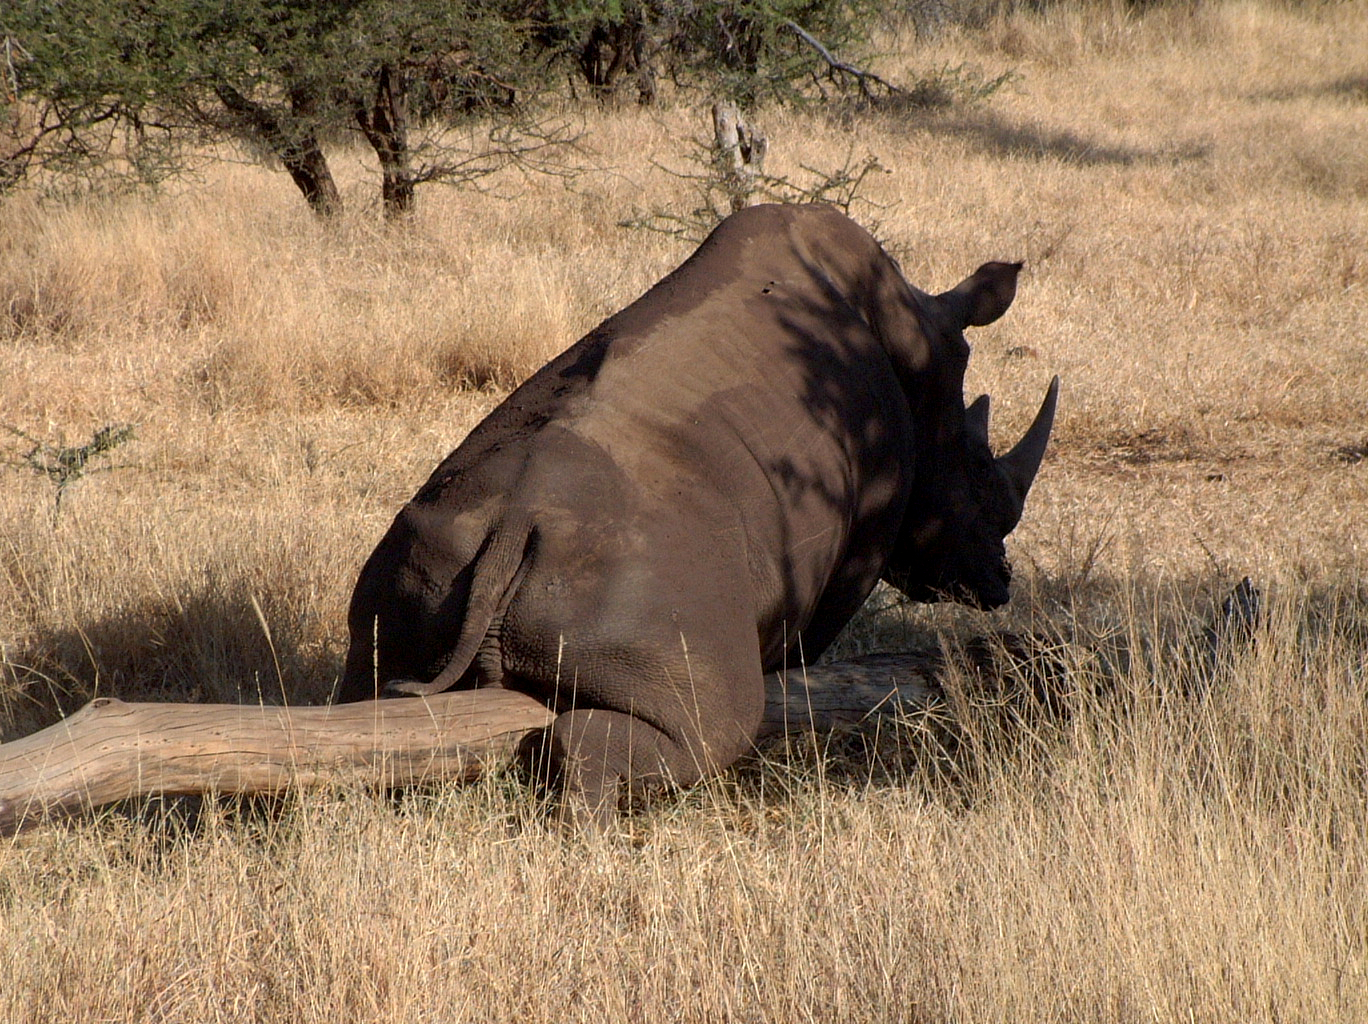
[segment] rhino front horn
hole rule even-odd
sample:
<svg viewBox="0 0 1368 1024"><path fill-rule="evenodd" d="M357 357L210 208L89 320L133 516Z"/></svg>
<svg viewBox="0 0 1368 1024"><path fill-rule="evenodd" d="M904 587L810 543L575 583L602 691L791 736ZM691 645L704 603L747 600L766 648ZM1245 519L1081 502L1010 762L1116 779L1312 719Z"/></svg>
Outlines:
<svg viewBox="0 0 1368 1024"><path fill-rule="evenodd" d="M1034 421L1023 437L1011 451L996 460L1012 490L1017 503L1018 516L1044 456L1054 420L1059 387L1059 377L1055 376L1048 387L1046 396Z"/></svg>

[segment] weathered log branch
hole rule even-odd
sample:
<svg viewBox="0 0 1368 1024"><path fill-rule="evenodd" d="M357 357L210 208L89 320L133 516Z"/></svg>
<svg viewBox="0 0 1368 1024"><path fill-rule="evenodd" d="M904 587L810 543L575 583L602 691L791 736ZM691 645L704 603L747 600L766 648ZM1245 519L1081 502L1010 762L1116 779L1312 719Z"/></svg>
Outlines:
<svg viewBox="0 0 1368 1024"><path fill-rule="evenodd" d="M317 707L132 703L101 697L68 718L34 734L0 746L0 836L46 818L81 813L111 802L160 794L257 794L343 783L397 787L421 782L470 780L507 762L524 736L549 724L554 716L535 699L509 690L483 689L432 696ZM882 654L769 676L760 738L828 731L879 715L924 709L938 703L947 654L935 648L912 653ZM1043 639L1000 634L968 642L959 652L963 664L986 679L1011 679L1045 707L1071 685L1069 663L1089 658L1085 648L1064 648ZM1184 691L1199 697L1216 677L1223 660L1255 639L1264 618L1262 596L1247 577L1228 595L1215 618L1181 643L1180 657L1194 668Z"/></svg>
<svg viewBox="0 0 1368 1024"><path fill-rule="evenodd" d="M524 736L549 724L553 714L532 698L509 690L483 689L451 692L424 699L397 699L318 707L134 703L100 697L60 723L0 747L0 834L11 834L43 818L77 814L115 801L159 794L254 794L343 783L401 786L426 781L469 780L507 761ZM823 731L879 713L925 707L936 698L933 655L882 655L769 677L762 737L811 730Z"/></svg>

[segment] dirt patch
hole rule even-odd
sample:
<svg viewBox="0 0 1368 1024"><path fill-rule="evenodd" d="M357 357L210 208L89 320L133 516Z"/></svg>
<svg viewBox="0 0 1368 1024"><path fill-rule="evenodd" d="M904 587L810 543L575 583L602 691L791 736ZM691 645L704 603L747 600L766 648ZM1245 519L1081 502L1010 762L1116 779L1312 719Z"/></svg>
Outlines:
<svg viewBox="0 0 1368 1024"><path fill-rule="evenodd" d="M1159 463L1175 463L1196 462L1226 464L1246 460L1253 456L1240 446L1221 446L1196 438L1189 431L1180 428L1152 428L1139 431L1112 431L1094 444L1090 453L1094 458L1105 463L1132 466L1141 466Z"/></svg>

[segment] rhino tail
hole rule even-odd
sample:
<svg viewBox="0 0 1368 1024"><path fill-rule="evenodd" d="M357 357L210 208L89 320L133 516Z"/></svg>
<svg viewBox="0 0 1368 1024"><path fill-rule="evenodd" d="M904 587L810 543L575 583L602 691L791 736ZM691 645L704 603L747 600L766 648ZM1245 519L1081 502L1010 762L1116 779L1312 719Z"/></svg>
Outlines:
<svg viewBox="0 0 1368 1024"><path fill-rule="evenodd" d="M467 604L457 641L445 665L431 681L426 683L409 680L394 681L387 687L391 692L419 696L429 696L446 691L456 685L470 668L496 619L507 608L530 564L527 557L531 539L531 529L501 529L496 527L488 537L484 546L476 558Z"/></svg>

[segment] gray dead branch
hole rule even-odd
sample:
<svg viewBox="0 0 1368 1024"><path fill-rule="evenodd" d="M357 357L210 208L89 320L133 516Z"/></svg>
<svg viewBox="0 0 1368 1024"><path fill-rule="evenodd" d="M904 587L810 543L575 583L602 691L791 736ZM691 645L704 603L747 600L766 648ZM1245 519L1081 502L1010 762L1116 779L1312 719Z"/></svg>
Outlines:
<svg viewBox="0 0 1368 1024"><path fill-rule="evenodd" d="M736 212L749 205L756 190L756 181L764 177L764 163L768 148L768 140L764 133L744 120L735 104L729 101L718 101L712 108L714 131L714 156L721 181L729 197L732 212Z"/></svg>
<svg viewBox="0 0 1368 1024"><path fill-rule="evenodd" d="M395 699L316 707L127 702L99 697L71 716L32 735L0 746L0 835L13 834L39 821L84 813L113 802L159 795L251 795L349 784L393 788L433 782L467 782L509 763L523 739L549 725L555 715L534 698L514 691L488 688L447 692L426 698ZM1038 707L1056 710L1061 695L1080 685L1073 672L1099 653L1039 638L1003 634L974 639L952 653L936 648L864 657L769 675L766 681L766 704L759 739L828 733L886 716L904 716L943 706L941 685L948 672L967 668L981 679L1027 693ZM1255 639L1263 615L1261 594L1247 577L1227 596L1215 620L1189 634L1197 675L1188 694L1200 697L1221 664Z"/></svg>
<svg viewBox="0 0 1368 1024"><path fill-rule="evenodd" d="M156 795L273 793L343 784L399 787L428 782L469 781L508 762L524 737L551 724L552 712L531 697L509 690L489 688L449 692L426 698L384 700L318 707L131 703L99 697L68 718L34 734L0 746L0 834L12 834L43 819L82 813L118 801ZM926 655L880 656L770 676L762 736L830 730L871 716L926 708L938 695Z"/></svg>

